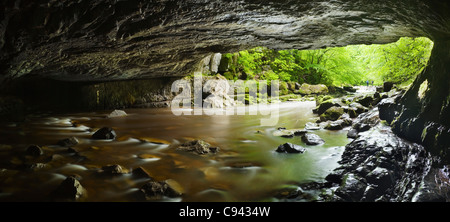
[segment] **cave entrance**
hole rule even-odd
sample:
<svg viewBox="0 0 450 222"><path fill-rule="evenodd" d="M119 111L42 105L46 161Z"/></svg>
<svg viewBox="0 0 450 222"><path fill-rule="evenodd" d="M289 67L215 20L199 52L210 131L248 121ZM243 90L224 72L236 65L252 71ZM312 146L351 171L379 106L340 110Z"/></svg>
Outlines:
<svg viewBox="0 0 450 222"><path fill-rule="evenodd" d="M402 37L396 42L388 44L358 45L310 50L299 50L295 49L285 50L275 50L264 47L259 47L238 52L221 54L217 53L209 56L202 61L200 71L204 74L209 75L218 73L231 80L241 79L246 80L254 79L263 80L281 80L280 86L281 94L287 94L292 85L296 83L321 84L338 87L346 86L369 85L374 86L381 85L385 82L391 82L401 87L408 87L419 73L427 66L434 43L426 37Z"/></svg>

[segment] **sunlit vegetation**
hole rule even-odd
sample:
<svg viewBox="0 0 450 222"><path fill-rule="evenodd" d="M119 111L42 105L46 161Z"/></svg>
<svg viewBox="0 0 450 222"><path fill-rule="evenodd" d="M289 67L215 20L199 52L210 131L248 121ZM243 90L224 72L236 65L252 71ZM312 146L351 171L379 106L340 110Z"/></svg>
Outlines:
<svg viewBox="0 0 450 222"><path fill-rule="evenodd" d="M340 86L345 85L362 85L368 80L378 86L387 80L396 84L409 84L427 65L434 43L426 37L414 38L404 37L394 43L382 45L351 45L344 47L329 48L314 50L285 50L277 51L262 47L255 48L235 53L228 53L223 56L227 59L228 69L222 74L228 79L248 79L271 80L280 80L286 82L292 82Z"/></svg>

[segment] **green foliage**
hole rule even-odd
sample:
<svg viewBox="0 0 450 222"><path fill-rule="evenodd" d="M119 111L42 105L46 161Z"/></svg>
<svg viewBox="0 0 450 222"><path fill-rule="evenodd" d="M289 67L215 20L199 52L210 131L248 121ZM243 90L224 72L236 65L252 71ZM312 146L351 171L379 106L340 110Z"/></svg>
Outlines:
<svg viewBox="0 0 450 222"><path fill-rule="evenodd" d="M405 37L400 39L394 43L383 45L354 45L343 47L331 48L312 50L285 50L277 51L261 47L242 51L233 54L229 53L224 55L230 62L228 69L224 74L227 79L241 79L246 80L251 79L266 80L270 82L272 80L281 80L281 82L288 82L292 81L301 83L333 85L337 86L348 85L358 85L363 84L367 80L372 81L376 84L381 84L385 81L391 81L395 83L410 83L415 77L419 73L426 67L433 46L433 42L426 38L409 38Z"/></svg>
<svg viewBox="0 0 450 222"><path fill-rule="evenodd" d="M406 38L401 38L395 43L384 45L375 45L359 48L361 54L371 54L371 57L362 59L362 63L368 71L366 75L370 78L377 78L382 81L390 81L398 84L403 83L407 84L412 82L417 74L421 72L427 65L433 46L433 42L427 38L419 37L421 38L414 38L404 37Z"/></svg>

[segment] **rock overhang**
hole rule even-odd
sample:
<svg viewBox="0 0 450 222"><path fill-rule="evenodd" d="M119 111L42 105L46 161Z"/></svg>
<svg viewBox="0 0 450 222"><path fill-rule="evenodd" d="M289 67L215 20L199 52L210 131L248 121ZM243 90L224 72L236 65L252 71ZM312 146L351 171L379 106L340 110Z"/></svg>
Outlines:
<svg viewBox="0 0 450 222"><path fill-rule="evenodd" d="M258 46L263 46L274 49L313 49L354 44L378 44L394 42L405 36L411 37L424 36L433 39L443 39L450 35L447 11L448 4L437 1L404 0L400 1L373 1L363 0L341 1L321 1L317 0L305 1L283 0L272 1L252 0L237 1L199 0L176 1L168 0L141 1L137 0L110 0L90 1L86 0L43 1L13 1L5 4L0 31L1 36L0 41L1 80L13 79L30 76L37 76L66 81L101 81L185 76L195 70L199 61L209 54L217 52L233 52Z"/></svg>

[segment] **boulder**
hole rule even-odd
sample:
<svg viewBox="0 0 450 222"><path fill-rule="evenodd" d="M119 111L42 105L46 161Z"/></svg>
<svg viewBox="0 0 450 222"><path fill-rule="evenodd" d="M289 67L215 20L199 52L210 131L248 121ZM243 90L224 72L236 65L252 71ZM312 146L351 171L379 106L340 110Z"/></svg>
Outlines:
<svg viewBox="0 0 450 222"><path fill-rule="evenodd" d="M56 190L53 191L50 195L51 199L57 201L74 201L79 199L86 194L86 191L77 179L73 176L69 176L58 186Z"/></svg>
<svg viewBox="0 0 450 222"><path fill-rule="evenodd" d="M116 164L112 165L107 165L102 167L101 169L101 173L109 175L119 175L123 174L128 173L128 171L120 165Z"/></svg>
<svg viewBox="0 0 450 222"><path fill-rule="evenodd" d="M350 118L356 118L359 114L357 112L357 108L353 107L343 107L345 112L348 114Z"/></svg>
<svg viewBox="0 0 450 222"><path fill-rule="evenodd" d="M220 150L219 149L218 147L213 147L208 143L202 140L192 140L182 144L178 147L175 149L195 153L201 155L211 153L216 153Z"/></svg>
<svg viewBox="0 0 450 222"><path fill-rule="evenodd" d="M368 96L364 96L364 97L357 100L357 103L359 103L364 106L367 107L371 106L374 101L374 97L367 95Z"/></svg>
<svg viewBox="0 0 450 222"><path fill-rule="evenodd" d="M93 139L115 139L117 135L116 134L116 133L112 128L108 127L103 127L95 132L92 136Z"/></svg>
<svg viewBox="0 0 450 222"><path fill-rule="evenodd" d="M396 103L395 102L393 98L384 98L386 99L382 99L378 105L379 116L381 120L385 120L389 125L399 113L398 114L399 105Z"/></svg>
<svg viewBox="0 0 450 222"><path fill-rule="evenodd" d="M356 92L357 91L354 87L350 86L344 86L343 89L348 92Z"/></svg>
<svg viewBox="0 0 450 222"><path fill-rule="evenodd" d="M281 145L276 149L276 152L285 153L303 153L307 150L306 149L298 145L297 145L290 143L286 143Z"/></svg>
<svg viewBox="0 0 450 222"><path fill-rule="evenodd" d="M342 107L338 107L334 106L328 109L321 115L320 116L320 121L327 121L329 120L334 121L340 118L341 115L344 114L344 109Z"/></svg>
<svg viewBox="0 0 450 222"><path fill-rule="evenodd" d="M357 110L355 110L357 114L360 114L368 111L369 109L366 107L365 107L359 103L355 102L351 103L349 105L350 108L354 108Z"/></svg>
<svg viewBox="0 0 450 222"><path fill-rule="evenodd" d="M143 192L147 200L151 200L160 199L164 197L165 196L175 198L173 197L177 197L182 196L183 192L181 185L179 185L176 181L172 180L167 180L165 181L149 181L140 188L140 191Z"/></svg>
<svg viewBox="0 0 450 222"><path fill-rule="evenodd" d="M319 145L324 143L325 141L317 135L315 134L309 133L305 133L301 138L303 142L307 144L308 145Z"/></svg>
<svg viewBox="0 0 450 222"><path fill-rule="evenodd" d="M384 82L383 85L383 90L384 92L388 92L393 88L394 84L395 83L389 82Z"/></svg>
<svg viewBox="0 0 450 222"><path fill-rule="evenodd" d="M342 120L339 120L335 121L329 121L325 127L324 128L324 129L331 130L340 130L344 128L345 127L344 125L344 121Z"/></svg>
<svg viewBox="0 0 450 222"><path fill-rule="evenodd" d="M153 180L153 179L148 171L142 167L138 167L138 168L132 170L132 175L137 177L146 178Z"/></svg>
<svg viewBox="0 0 450 222"><path fill-rule="evenodd" d="M301 136L308 132L305 130L298 129L294 129L288 130L284 128L285 129L278 130L273 133L274 136L278 136L287 138L291 138L295 136Z"/></svg>
<svg viewBox="0 0 450 222"><path fill-rule="evenodd" d="M58 141L58 143L57 143L59 146L68 147L77 145L79 142L77 138L75 137L71 137Z"/></svg>
<svg viewBox="0 0 450 222"><path fill-rule="evenodd" d="M209 77L204 80L203 87L202 95L203 101L203 107L208 108L222 108L234 106L236 104L233 98L229 97L229 91L231 87L227 79L221 75L218 74L213 77Z"/></svg>
<svg viewBox="0 0 450 222"><path fill-rule="evenodd" d="M320 94L326 94L328 93L328 89L326 85L320 84L316 85L312 85L305 83L303 83L300 87L298 91L299 94L303 95Z"/></svg>
<svg viewBox="0 0 450 222"><path fill-rule="evenodd" d="M357 138L358 134L358 130L354 129L350 129L347 134L347 137L350 138Z"/></svg>
<svg viewBox="0 0 450 222"><path fill-rule="evenodd" d="M331 99L324 101L319 104L313 111L313 113L320 115L324 113L327 110L332 107L341 107L341 105L332 99Z"/></svg>
<svg viewBox="0 0 450 222"><path fill-rule="evenodd" d="M358 131L358 132L362 132L367 131L376 125L380 122L379 113L377 109L375 108L367 112L362 114L357 117L354 122L352 126L352 128Z"/></svg>
<svg viewBox="0 0 450 222"><path fill-rule="evenodd" d="M305 130L318 130L323 129L323 126L317 123L309 122L308 121L305 125Z"/></svg>
<svg viewBox="0 0 450 222"><path fill-rule="evenodd" d="M344 201L357 202L361 200L362 199L367 186L367 184L364 178L362 178L355 174L351 173L348 173L343 176L341 185L336 189L335 194L336 195L340 196Z"/></svg>
<svg viewBox="0 0 450 222"><path fill-rule="evenodd" d="M121 110L116 110L112 111L107 117L108 118L123 117L128 115L127 114L125 111Z"/></svg>
<svg viewBox="0 0 450 222"><path fill-rule="evenodd" d="M33 156L40 156L44 154L44 151L37 145L32 145L28 147L26 151L27 154Z"/></svg>

